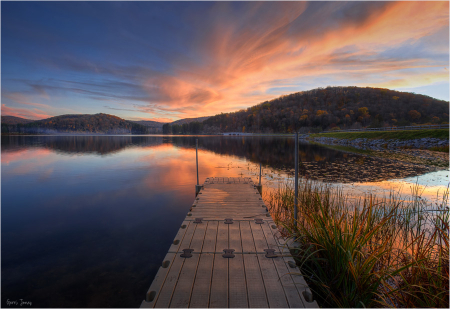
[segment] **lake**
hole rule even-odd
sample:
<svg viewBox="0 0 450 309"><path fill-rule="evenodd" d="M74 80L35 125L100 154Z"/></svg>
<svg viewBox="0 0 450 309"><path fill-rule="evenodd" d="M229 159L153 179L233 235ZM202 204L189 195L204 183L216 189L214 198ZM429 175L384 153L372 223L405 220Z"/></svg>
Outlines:
<svg viewBox="0 0 450 309"><path fill-rule="evenodd" d="M139 307L181 223L194 199L196 182L195 147L195 136L1 136L1 210L2 306L7 307L7 301L21 300L32 302L32 307ZM436 171L422 166L372 158L301 142L300 146L301 174L308 179L340 186L352 194L370 193L383 194L399 184L407 186L417 181L426 187L424 196L431 200L435 193L446 188L448 183L448 171ZM199 177L201 185L207 177L251 177L258 182L260 162L263 168L263 191L269 191L291 177L294 164L294 139L290 137L216 137L199 137Z"/></svg>

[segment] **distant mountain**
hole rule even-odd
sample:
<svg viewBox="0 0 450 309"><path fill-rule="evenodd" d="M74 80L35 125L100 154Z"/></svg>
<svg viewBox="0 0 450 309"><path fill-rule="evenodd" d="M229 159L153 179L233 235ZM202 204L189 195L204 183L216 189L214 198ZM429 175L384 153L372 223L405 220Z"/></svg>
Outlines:
<svg viewBox="0 0 450 309"><path fill-rule="evenodd" d="M63 115L26 123L20 123L13 125L4 124L2 120L2 133L18 133L39 134L72 133L76 133L87 134L91 133L104 134L145 134L149 132L148 128L142 125L125 120L116 116L101 113L99 114L91 115L87 114L69 115Z"/></svg>
<svg viewBox="0 0 450 309"><path fill-rule="evenodd" d="M147 129L148 133L155 134L163 133L162 132L162 128L164 124L164 123L159 122L155 121L131 121L130 119L130 122L145 126Z"/></svg>
<svg viewBox="0 0 450 309"><path fill-rule="evenodd" d="M175 121L171 123L162 123L154 121L130 121L111 115L101 113L93 115L63 115L37 121L11 116L1 116L2 133L54 133L143 134L152 133L179 134L214 134L224 132L285 133L298 131L303 132L318 132L325 130L371 127L398 126L421 124L443 124L449 122L449 102L432 98L428 96L379 88L363 87L326 87L285 95L270 101L263 102L245 110L208 117L188 118Z"/></svg>
<svg viewBox="0 0 450 309"><path fill-rule="evenodd" d="M12 125L29 123L32 122L36 121L19 117L11 116L1 116L1 123L4 124Z"/></svg>
<svg viewBox="0 0 450 309"><path fill-rule="evenodd" d="M128 120L131 122L132 122L145 126L154 128L158 128L162 129L162 127L164 123L155 121L147 121L141 120L143 121L134 121Z"/></svg>
<svg viewBox="0 0 450 309"><path fill-rule="evenodd" d="M324 130L370 127L401 126L419 124L434 124L449 123L449 102L432 98L428 96L379 88L363 87L326 87L285 95L270 101L264 102L242 111L216 115L202 122L202 132L209 134L224 132L285 133L298 131L309 132L316 132Z"/></svg>
<svg viewBox="0 0 450 309"><path fill-rule="evenodd" d="M212 116L204 116L206 117L191 118L187 118L178 120L171 123L169 124L172 125L179 125L188 124L192 122L202 122L210 118Z"/></svg>

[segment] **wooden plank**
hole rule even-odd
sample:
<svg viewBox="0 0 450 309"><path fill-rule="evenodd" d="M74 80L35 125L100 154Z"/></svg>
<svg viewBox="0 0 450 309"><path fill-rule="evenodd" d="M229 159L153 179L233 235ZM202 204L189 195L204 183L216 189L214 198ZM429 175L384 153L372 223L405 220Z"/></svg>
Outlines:
<svg viewBox="0 0 450 309"><path fill-rule="evenodd" d="M210 295L211 282L212 274L212 270L214 258L214 254L206 254L204 253L200 255L200 258L195 279L190 302L189 307L196 308L204 308L208 307Z"/></svg>
<svg viewBox="0 0 450 309"><path fill-rule="evenodd" d="M207 226L207 222L204 222L200 223L190 223L196 225L196 229L195 230L190 244L190 248L193 249L195 253L200 253L202 250L205 234Z"/></svg>
<svg viewBox="0 0 450 309"><path fill-rule="evenodd" d="M195 276L197 269L199 258L199 254L193 254L192 258L186 258L183 265L175 287L173 295L170 303L170 307L177 308L187 308L189 304L190 298Z"/></svg>
<svg viewBox="0 0 450 309"><path fill-rule="evenodd" d="M309 288L298 267L294 267L296 268L291 268L290 274L296 288L304 305L305 308L319 308L318 304L315 300L312 302L308 302L305 298L303 294L304 291L308 289L309 291ZM291 262L291 263L295 264L295 263L294 259L290 256L288 257L283 257L283 260L287 263Z"/></svg>
<svg viewBox="0 0 450 309"><path fill-rule="evenodd" d="M244 307L317 307L317 302L307 303L302 293L307 286L302 276L293 275L298 269L291 269L284 257L266 258L264 249L271 248L291 259L288 249L281 246L284 240L280 239L278 229L272 229L273 220L267 212L264 202L250 177L210 177L204 184L183 223L184 228L179 230L169 251L173 258L166 268L160 269L148 292L147 301L142 302L142 307L227 307L239 308ZM180 258L181 249L194 249L193 258ZM234 249L235 257L229 259L223 257L223 249ZM233 224L224 224L224 218L233 218ZM262 225L254 223L256 218L264 219ZM192 223L198 217L204 218L202 223Z"/></svg>
<svg viewBox="0 0 450 309"><path fill-rule="evenodd" d="M248 308L247 290L246 285L246 281L242 254L236 254L234 258L229 259L228 264L229 262L229 306L232 308Z"/></svg>
<svg viewBox="0 0 450 309"><path fill-rule="evenodd" d="M177 233L172 244L169 249L168 252L176 252L178 251L186 232L186 229L191 223L190 222L192 221L188 221L186 220L182 222L181 226L185 226L186 228L180 228Z"/></svg>
<svg viewBox="0 0 450 309"><path fill-rule="evenodd" d="M258 260L256 254L243 254L244 266L248 298L249 306L251 308L269 308L265 288L262 277L260 269Z"/></svg>
<svg viewBox="0 0 450 309"><path fill-rule="evenodd" d="M202 251L202 253L205 252L215 252L217 233L218 226L218 222L216 221L206 221L207 223L207 229L205 235Z"/></svg>
<svg viewBox="0 0 450 309"><path fill-rule="evenodd" d="M271 226L270 222L266 222L266 223L261 225L261 227L267 242L269 248L274 249L284 255L288 255L291 253L290 252L287 246L281 246L275 238L273 233L272 232L273 228L272 227L273 223Z"/></svg>
<svg viewBox="0 0 450 309"><path fill-rule="evenodd" d="M190 248L190 244L196 227L197 227L197 224L193 224L192 222L187 226L186 227L186 231L183 239L180 244L179 249L180 250L186 249Z"/></svg>
<svg viewBox="0 0 450 309"><path fill-rule="evenodd" d="M256 249L256 252L261 253L265 253L264 249L268 249L268 246L261 228L261 224L258 224L253 221L254 222L250 222L250 226L252 231L253 236ZM265 221L263 224L267 224Z"/></svg>
<svg viewBox="0 0 450 309"><path fill-rule="evenodd" d="M219 221L218 224L218 228L216 246L216 252L222 252L223 249L227 249L229 248L228 237L228 224L225 224L224 221Z"/></svg>
<svg viewBox="0 0 450 309"><path fill-rule="evenodd" d="M241 221L240 224L241 237L242 249L244 253L255 252L256 252L256 249L254 244L253 237L250 226L250 222L248 221Z"/></svg>
<svg viewBox="0 0 450 309"><path fill-rule="evenodd" d="M263 279L269 304L269 307L283 308L287 308L288 306L284 291L280 283L280 280L276 269L272 260L268 258L261 254L256 254L260 265L261 272Z"/></svg>
<svg viewBox="0 0 450 309"><path fill-rule="evenodd" d="M155 304L155 308L167 308L169 307L173 292L179 276L182 267L185 259L180 257L180 254L176 254L171 267L164 283L158 296Z"/></svg>
<svg viewBox="0 0 450 309"><path fill-rule="evenodd" d="M216 308L228 308L228 259L222 257L222 254L214 254L213 274L211 283L210 300L209 307Z"/></svg>
<svg viewBox="0 0 450 309"><path fill-rule="evenodd" d="M238 252L242 252L242 247L240 229L240 222L235 220L232 224L228 224L229 234L229 248L236 250L236 254Z"/></svg>
<svg viewBox="0 0 450 309"><path fill-rule="evenodd" d="M160 292L169 271L172 266L172 263L176 255L175 253L168 253L163 260L162 266L159 269L154 279L153 280L151 285L146 294L146 298L140 307L147 308L152 308L156 302L158 296Z"/></svg>
<svg viewBox="0 0 450 309"><path fill-rule="evenodd" d="M274 259L273 260L276 269L282 286L284 290L286 298L289 304L289 307L294 308L304 308L305 306L290 274L290 270L283 258L279 257Z"/></svg>

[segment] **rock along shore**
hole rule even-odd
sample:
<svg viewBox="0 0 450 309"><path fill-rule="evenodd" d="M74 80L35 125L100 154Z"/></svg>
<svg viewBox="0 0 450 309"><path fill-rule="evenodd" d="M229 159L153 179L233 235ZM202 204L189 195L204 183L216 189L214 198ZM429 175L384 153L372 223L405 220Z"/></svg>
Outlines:
<svg viewBox="0 0 450 309"><path fill-rule="evenodd" d="M367 150L395 150L408 148L421 149L428 149L434 147L449 147L449 139L425 138L408 140L388 139L389 140L381 139L370 139L366 138L348 139L343 139L328 137L317 137L311 138L310 136L309 140L315 142L323 144L332 145L350 146L358 149Z"/></svg>

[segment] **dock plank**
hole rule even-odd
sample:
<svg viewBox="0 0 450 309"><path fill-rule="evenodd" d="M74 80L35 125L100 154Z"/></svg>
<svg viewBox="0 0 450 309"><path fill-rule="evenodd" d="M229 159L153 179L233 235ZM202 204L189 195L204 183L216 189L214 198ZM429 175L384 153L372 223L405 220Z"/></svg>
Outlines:
<svg viewBox="0 0 450 309"><path fill-rule="evenodd" d="M256 252L256 250L251 230L250 223L249 221L241 221L240 224L241 237L242 249L244 253Z"/></svg>
<svg viewBox="0 0 450 309"><path fill-rule="evenodd" d="M180 257L180 254L177 254L174 259L172 267L171 267L162 287L158 297L155 304L155 308L168 308L170 304L175 286L176 286L177 281L184 262L184 259Z"/></svg>
<svg viewBox="0 0 450 309"><path fill-rule="evenodd" d="M197 269L199 258L199 254L193 254L192 258L186 258L184 262L175 287L174 291L173 296L170 303L170 307L175 308L187 308L189 304L190 298L195 276Z"/></svg>
<svg viewBox="0 0 450 309"><path fill-rule="evenodd" d="M210 300L209 307L214 308L228 308L228 259L222 257L222 254L215 254L214 259L213 274L211 283Z"/></svg>
<svg viewBox="0 0 450 309"><path fill-rule="evenodd" d="M248 308L247 289L246 285L246 281L242 254L236 254L235 258L229 259L229 306L232 308Z"/></svg>
<svg viewBox="0 0 450 309"><path fill-rule="evenodd" d="M223 249L227 249L229 248L228 237L228 224L225 224L224 221L219 221L218 224L217 238L216 245L216 252L223 252Z"/></svg>
<svg viewBox="0 0 450 309"><path fill-rule="evenodd" d="M263 279L269 304L269 307L281 308L285 308L289 307L285 295L284 290L281 285L280 279L272 259L267 258L261 254L257 254L258 261L260 265L261 272Z"/></svg>
<svg viewBox="0 0 450 309"><path fill-rule="evenodd" d="M202 251L202 253L207 252L213 253L215 250L217 236L218 222L216 221L204 221L207 222L207 229L205 235Z"/></svg>
<svg viewBox="0 0 450 309"><path fill-rule="evenodd" d="M214 260L214 254L201 254L197 270L197 272L192 292L191 300L189 306L193 308L204 308L208 307L210 295L211 283L213 262Z"/></svg>
<svg viewBox="0 0 450 309"><path fill-rule="evenodd" d="M298 268L291 268L293 260L286 245L286 240L282 238L251 178L231 177L208 177L198 194L175 237L163 262L146 295L146 299L141 304L141 308L166 308L171 307L184 308L188 307L197 308L211 307L218 308L251 308L318 307L317 301L307 302L302 292L309 289ZM234 249L234 257L224 257L224 249ZM275 249L275 257L267 257L264 249ZM226 218L233 219L233 224L225 224ZM191 249L193 253L185 253L182 249ZM262 219L262 224L255 223L255 219ZM195 221L202 217L201 223Z"/></svg>
<svg viewBox="0 0 450 309"><path fill-rule="evenodd" d="M229 224L229 248L233 249L237 252L242 252L242 246L240 228L240 223L239 221L235 221L231 224Z"/></svg>
<svg viewBox="0 0 450 309"><path fill-rule="evenodd" d="M257 256L256 254L243 254L245 272L247 289L249 308L267 308L269 307L266 293Z"/></svg>

